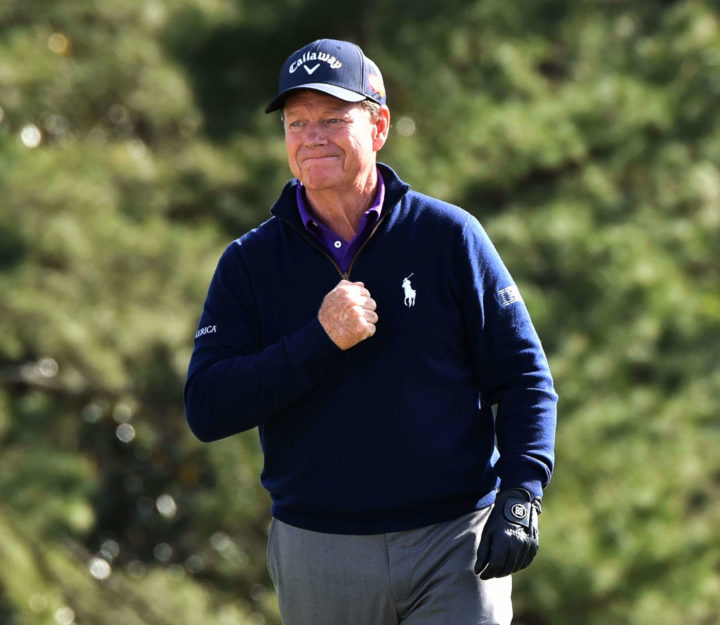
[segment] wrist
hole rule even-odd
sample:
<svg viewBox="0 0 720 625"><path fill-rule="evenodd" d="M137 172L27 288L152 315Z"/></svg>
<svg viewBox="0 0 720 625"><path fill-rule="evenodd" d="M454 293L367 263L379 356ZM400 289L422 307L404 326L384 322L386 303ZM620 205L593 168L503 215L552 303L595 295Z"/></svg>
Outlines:
<svg viewBox="0 0 720 625"><path fill-rule="evenodd" d="M538 515L542 512L541 500L532 496L529 492L521 488L512 488L508 489L502 489L497 493L495 505L506 521L523 527L529 529L536 521Z"/></svg>

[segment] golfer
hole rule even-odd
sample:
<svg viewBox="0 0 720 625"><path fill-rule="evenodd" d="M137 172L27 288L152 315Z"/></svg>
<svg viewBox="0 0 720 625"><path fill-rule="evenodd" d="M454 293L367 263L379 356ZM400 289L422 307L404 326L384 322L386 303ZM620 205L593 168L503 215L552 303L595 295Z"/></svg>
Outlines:
<svg viewBox="0 0 720 625"><path fill-rule="evenodd" d="M230 244L221 256L202 311L186 383L185 402L188 425L200 440L210 442L257 427L265 456L261 480L272 499L268 562L284 625L435 625L508 624L511 620L511 574L529 565L538 549L538 517L542 495L552 475L557 398L545 356L521 294L478 220L465 210L415 191L376 157L388 138L390 117L381 70L353 43L323 38L290 54L280 72L279 90L265 110L281 114L291 179L283 188L266 221Z"/></svg>

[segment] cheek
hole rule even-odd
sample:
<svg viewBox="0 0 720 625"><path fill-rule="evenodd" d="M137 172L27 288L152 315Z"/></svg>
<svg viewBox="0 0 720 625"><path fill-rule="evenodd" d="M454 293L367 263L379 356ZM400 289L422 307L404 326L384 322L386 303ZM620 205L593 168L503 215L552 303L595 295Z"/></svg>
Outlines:
<svg viewBox="0 0 720 625"><path fill-rule="evenodd" d="M365 160L372 151L372 144L373 146L372 138L369 136L357 136L351 137L348 143L350 147L350 151L354 157L355 160Z"/></svg>
<svg viewBox="0 0 720 625"><path fill-rule="evenodd" d="M369 153L375 151L374 147L375 145L375 138L377 134L376 128L373 126L368 126L365 132L361 135L360 142L361 145L364 150Z"/></svg>
<svg viewBox="0 0 720 625"><path fill-rule="evenodd" d="M358 143L355 147L355 159L362 167L368 163L373 159L374 151L372 147L372 142L368 141L363 141Z"/></svg>
<svg viewBox="0 0 720 625"><path fill-rule="evenodd" d="M295 142L290 139L286 138L285 143L287 157L290 168L293 174L297 176L297 171L298 167L297 160L298 146Z"/></svg>

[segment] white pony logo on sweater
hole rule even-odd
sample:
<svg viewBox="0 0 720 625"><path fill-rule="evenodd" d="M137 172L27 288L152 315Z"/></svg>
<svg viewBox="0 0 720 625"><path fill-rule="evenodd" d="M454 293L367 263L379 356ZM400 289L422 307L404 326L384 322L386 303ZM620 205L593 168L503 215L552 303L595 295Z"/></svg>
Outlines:
<svg viewBox="0 0 720 625"><path fill-rule="evenodd" d="M407 307L411 307L415 305L416 294L416 290L412 288L410 279L415 273L411 273L411 274L403 279L402 283L402 287L404 291L404 303Z"/></svg>

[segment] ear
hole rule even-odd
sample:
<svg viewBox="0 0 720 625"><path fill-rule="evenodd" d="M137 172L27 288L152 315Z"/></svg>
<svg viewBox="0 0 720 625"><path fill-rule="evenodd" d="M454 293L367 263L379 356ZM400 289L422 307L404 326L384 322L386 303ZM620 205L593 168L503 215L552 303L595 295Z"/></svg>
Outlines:
<svg viewBox="0 0 720 625"><path fill-rule="evenodd" d="M377 152L383 147L388 137L390 126L390 113L389 108L385 105L383 105L379 112L373 128L373 150Z"/></svg>

